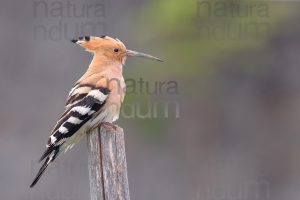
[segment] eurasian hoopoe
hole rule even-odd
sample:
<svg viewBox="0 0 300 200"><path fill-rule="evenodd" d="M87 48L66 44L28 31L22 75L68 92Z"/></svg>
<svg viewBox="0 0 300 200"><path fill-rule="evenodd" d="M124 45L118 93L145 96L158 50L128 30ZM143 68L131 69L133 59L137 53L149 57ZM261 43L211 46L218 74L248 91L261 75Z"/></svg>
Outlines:
<svg viewBox="0 0 300 200"><path fill-rule="evenodd" d="M30 187L32 187L36 184L47 167L61 152L65 152L75 144L86 134L87 130L96 126L100 123L105 123L114 127L111 123L115 121L119 118L120 107L125 95L125 82L121 72L127 56L138 56L162 61L150 55L129 50L127 50L125 46L120 40L105 36L98 37L90 36L81 37L77 40L72 40L73 43L77 43L88 51L94 54L92 61L84 75L79 79L69 93L64 113L60 117L50 135L45 151L39 161L45 160L43 164Z"/></svg>

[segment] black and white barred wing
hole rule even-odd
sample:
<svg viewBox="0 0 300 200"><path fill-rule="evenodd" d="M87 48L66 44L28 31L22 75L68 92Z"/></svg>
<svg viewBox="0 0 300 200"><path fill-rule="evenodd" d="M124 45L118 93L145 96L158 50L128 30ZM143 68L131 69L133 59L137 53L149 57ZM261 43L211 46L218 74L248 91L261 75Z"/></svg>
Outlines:
<svg viewBox="0 0 300 200"><path fill-rule="evenodd" d="M61 124L64 122L65 118L64 118L68 113L73 106L83 100L88 94L91 90L95 89L95 86L91 84L82 84L79 83L75 84L69 93L67 98L66 105L65 104L66 109L64 113L62 114L51 132L51 134L55 133L56 132L59 127L60 129ZM103 87L104 89L101 90L108 90ZM50 138L49 139L50 141Z"/></svg>
<svg viewBox="0 0 300 200"><path fill-rule="evenodd" d="M108 96L109 92L107 88L101 87L94 89L90 90L85 96L80 99L77 99L75 103L66 110L59 120L56 126L52 132L52 134L49 138L47 147L50 147L62 145L67 139L71 137L89 120L93 117L93 114L100 110L104 104Z"/></svg>
<svg viewBox="0 0 300 200"><path fill-rule="evenodd" d="M74 103L62 117L60 120L60 124L50 137L49 143L48 144L49 146L62 144L65 140L70 137L83 125L90 119L92 118L93 114L97 112L103 105L108 95L108 91L104 88L96 89L91 90L88 94L76 103Z"/></svg>
<svg viewBox="0 0 300 200"><path fill-rule="evenodd" d="M37 182L47 167L62 151L66 150L73 145L72 141L76 136L81 127L85 125L93 116L96 112L100 110L104 104L109 94L109 89L102 87L91 90L83 97L76 102L65 111L56 125L48 141L47 148L39 161L46 159L44 163L30 187L33 187Z"/></svg>
<svg viewBox="0 0 300 200"><path fill-rule="evenodd" d="M66 108L70 108L70 107L78 102L88 94L91 90L95 89L95 85L91 84L82 84L78 83L76 84L75 84L71 91L69 93L66 104Z"/></svg>

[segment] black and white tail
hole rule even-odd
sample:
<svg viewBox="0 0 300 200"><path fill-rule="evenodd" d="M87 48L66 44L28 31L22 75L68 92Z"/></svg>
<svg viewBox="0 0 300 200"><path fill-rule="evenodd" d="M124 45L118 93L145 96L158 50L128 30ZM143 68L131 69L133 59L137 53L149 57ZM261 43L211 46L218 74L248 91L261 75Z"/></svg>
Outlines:
<svg viewBox="0 0 300 200"><path fill-rule="evenodd" d="M56 148L48 147L44 154L42 156L40 160L40 162L45 159L45 160L42 166L36 176L32 183L31 182L30 188L34 187L39 180L50 163L57 157L59 150L60 149Z"/></svg>
<svg viewBox="0 0 300 200"><path fill-rule="evenodd" d="M76 87L78 92L80 88L85 88L85 90L89 90L89 92L82 95L74 95L71 91L70 101L65 111L58 121L49 138L46 151L43 154L40 159L40 162L45 160L34 180L30 186L32 188L38 181L50 163L53 162L60 152L66 151L76 144L81 137L85 132L80 129L94 116L95 112L96 113L100 110L105 103L107 98L110 91L106 88L102 87L96 87L88 85L77 85Z"/></svg>

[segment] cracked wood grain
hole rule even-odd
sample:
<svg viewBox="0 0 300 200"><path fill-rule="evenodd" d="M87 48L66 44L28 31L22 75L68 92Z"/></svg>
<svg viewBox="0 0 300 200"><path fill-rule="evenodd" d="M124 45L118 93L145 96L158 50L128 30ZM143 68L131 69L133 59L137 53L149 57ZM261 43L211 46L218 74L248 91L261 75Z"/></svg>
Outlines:
<svg viewBox="0 0 300 200"><path fill-rule="evenodd" d="M88 150L90 190L91 196L91 200L130 200L127 172L126 156L125 151L124 133L122 128L118 127L115 129L108 126L102 126L92 130L88 135Z"/></svg>

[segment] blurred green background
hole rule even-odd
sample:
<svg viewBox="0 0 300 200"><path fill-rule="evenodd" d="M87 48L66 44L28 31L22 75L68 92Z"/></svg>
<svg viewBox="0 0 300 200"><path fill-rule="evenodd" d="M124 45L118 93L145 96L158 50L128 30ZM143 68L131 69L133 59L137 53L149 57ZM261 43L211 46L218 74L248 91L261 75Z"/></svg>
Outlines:
<svg viewBox="0 0 300 200"><path fill-rule="evenodd" d="M177 1L165 0L85 1L75 0L11 1L5 0L0 2L0 91L1 100L0 113L0 199L63 200L89 199L89 188L87 162L86 141L80 143L64 156L57 160L33 190L29 190L29 184L39 167L37 163L53 125L64 108L65 100L70 88L86 69L93 56L68 41L73 38L86 35L107 35L119 38L130 49L145 52L164 59L163 63L140 59L129 58L124 69L124 76L129 86L118 124L124 128L125 134L130 191L131 199L198 200L298 200L300 195L300 160L298 155L300 143L300 103L299 55L300 49L299 1L231 1L219 0L201 1L195 0ZM145 81L141 87L140 80Z"/></svg>

